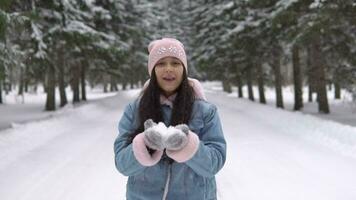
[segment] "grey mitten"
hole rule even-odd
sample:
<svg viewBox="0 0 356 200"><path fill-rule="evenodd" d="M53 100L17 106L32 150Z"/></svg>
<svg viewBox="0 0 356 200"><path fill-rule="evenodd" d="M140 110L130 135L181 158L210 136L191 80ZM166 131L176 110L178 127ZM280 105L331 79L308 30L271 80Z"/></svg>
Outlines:
<svg viewBox="0 0 356 200"><path fill-rule="evenodd" d="M188 126L184 124L181 124L174 127L170 126L171 127L168 127L165 140L165 147L169 150L179 150L186 146L186 145L188 142L188 138L189 128Z"/></svg>
<svg viewBox="0 0 356 200"><path fill-rule="evenodd" d="M150 119L149 119L144 122L144 129L145 127L144 136L144 141L147 146L152 149L157 150L163 150L165 147L163 141L163 136L162 134L164 130L165 132L167 128L166 127L162 122L158 123L158 124L152 121L154 120Z"/></svg>

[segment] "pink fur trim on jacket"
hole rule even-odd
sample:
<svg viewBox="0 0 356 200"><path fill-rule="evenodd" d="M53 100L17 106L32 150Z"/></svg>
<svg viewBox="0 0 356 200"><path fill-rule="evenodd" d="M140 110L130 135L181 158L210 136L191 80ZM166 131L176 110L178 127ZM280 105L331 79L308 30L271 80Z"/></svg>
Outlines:
<svg viewBox="0 0 356 200"><path fill-rule="evenodd" d="M135 157L140 164L144 166L152 166L158 163L161 158L163 154L163 151L157 150L151 155L150 155L146 146L144 142L144 133L140 133L133 139L132 146L133 152Z"/></svg>
<svg viewBox="0 0 356 200"><path fill-rule="evenodd" d="M185 162L189 160L194 156L197 151L199 147L199 143L200 141L197 135L194 133L190 131L189 132L188 137L188 141L187 145L183 148L175 151L166 149L166 154L171 158L179 163L181 163Z"/></svg>

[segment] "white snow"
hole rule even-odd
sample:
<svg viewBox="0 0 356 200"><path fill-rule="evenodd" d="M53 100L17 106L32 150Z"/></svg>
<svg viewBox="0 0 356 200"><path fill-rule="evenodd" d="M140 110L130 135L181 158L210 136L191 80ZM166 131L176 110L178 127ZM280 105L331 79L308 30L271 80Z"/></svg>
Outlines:
<svg viewBox="0 0 356 200"><path fill-rule="evenodd" d="M309 5L310 10L311 9L320 8L325 1L326 3L326 0L314 0L314 2Z"/></svg>
<svg viewBox="0 0 356 200"><path fill-rule="evenodd" d="M352 94L343 89L341 92L341 99L333 99L334 93L333 88L327 91L330 110L332 112L329 114L322 114L318 112L318 105L316 101L316 93L313 94L313 102L308 102L308 89L306 86L303 90L303 96L304 106L301 112L307 114L319 117L320 118L327 119L348 125L355 126L356 128L356 102L352 100L353 98ZM284 105L286 110L293 111L294 103L294 92L293 87L287 86L289 87L283 87L282 91L283 93L283 99ZM273 88L265 87L265 96L267 101L267 105L275 107L276 101L275 89ZM222 91L221 83L215 82L210 82L205 84L205 87L210 88L206 91L209 92ZM229 94L225 94L229 97L233 98L237 98L237 87L232 87L233 92ZM258 89L257 87L253 87L255 102L257 103L259 102ZM244 98L247 98L247 87L243 87Z"/></svg>
<svg viewBox="0 0 356 200"><path fill-rule="evenodd" d="M24 95L17 95L17 89L11 92L3 98L4 103L2 106L0 103L0 130L11 127L31 121L37 120L41 120L52 117L59 112L63 112L63 109L55 112L56 113L44 111L44 107L46 99L46 95L44 92L43 87L39 86L37 93L32 92L28 93L24 93ZM101 88L92 88L86 87L87 95L87 102L90 102L102 98L115 95L117 93L113 92L103 93ZM66 90L67 98L69 103L64 110L73 108L73 105L71 103L73 95L71 90L68 87ZM58 90L56 90L56 100L57 108L59 108L60 99Z"/></svg>
<svg viewBox="0 0 356 200"><path fill-rule="evenodd" d="M31 27L33 32L31 36L31 37L35 39L38 44L37 45L38 50L37 51L35 55L36 58L44 58L46 56L46 52L47 46L44 42L43 39L43 34L38 25L32 22L31 23Z"/></svg>
<svg viewBox="0 0 356 200"><path fill-rule="evenodd" d="M222 37L228 38L232 35L234 35L244 31L247 27L257 27L264 22L275 17L276 16L298 1L299 0L279 0L276 4L275 8L272 12L268 9L264 10L259 9L255 10L249 10L249 15L242 21L238 21L236 27L231 30L225 35ZM317 1L321 1L319 0L314 0Z"/></svg>
<svg viewBox="0 0 356 200"><path fill-rule="evenodd" d="M227 34L228 35L223 37L225 37L240 33L240 32L244 31L247 27L258 27L262 22L266 20L267 19L261 18L263 19L254 19L254 17L250 16L249 16L243 21L238 22L238 24L234 29L230 30ZM257 14L252 14L255 15Z"/></svg>
<svg viewBox="0 0 356 200"><path fill-rule="evenodd" d="M72 32L77 32L81 34L89 34L96 35L97 33L97 31L83 23L83 22L75 20L70 20L65 28L65 31Z"/></svg>
<svg viewBox="0 0 356 200"><path fill-rule="evenodd" d="M237 199L248 200L351 200L356 199L356 127L345 125L300 112L292 112L288 110L276 109L272 104L264 105L244 99L240 99L222 92L219 85L214 83L205 84L207 99L217 105L227 143L227 160L225 166L217 175L218 200L233 200ZM75 108L65 109L49 119L25 124L0 132L0 196L2 200L43 200L106 199L125 199L126 179L115 169L113 143L117 135L117 125L126 104L138 95L139 90L120 92L115 96L103 99Z"/></svg>

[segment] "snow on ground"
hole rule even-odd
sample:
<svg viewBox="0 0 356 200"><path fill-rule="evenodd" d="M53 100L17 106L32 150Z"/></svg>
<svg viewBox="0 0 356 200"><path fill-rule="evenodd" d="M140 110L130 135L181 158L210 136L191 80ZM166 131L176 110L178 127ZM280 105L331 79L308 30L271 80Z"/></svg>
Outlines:
<svg viewBox="0 0 356 200"><path fill-rule="evenodd" d="M46 96L42 87L39 87L37 93L26 93L22 96L17 95L17 91L15 90L6 95L4 99L4 104L0 104L0 130L13 127L13 126L35 120L40 120L48 118L53 117L54 112L48 112L44 111ZM117 94L112 92L108 93L103 93L101 88L96 88L92 89L87 86L87 96L88 102L114 95ZM66 91L68 102L71 102L73 94L68 87ZM60 99L58 89L56 92L56 100L57 108L59 107ZM72 105L68 103L67 107L72 107Z"/></svg>
<svg viewBox="0 0 356 200"><path fill-rule="evenodd" d="M118 174L114 166L113 153L113 142L117 134L116 129L117 123L128 97L132 96L130 92L126 92L124 96L110 97L102 101L98 101L75 108L67 109L56 114L54 118L19 125L12 129L8 129L0 132L0 200L21 200L34 199L38 200L73 199L123 199L126 178Z"/></svg>
<svg viewBox="0 0 356 200"><path fill-rule="evenodd" d="M226 100L225 94L214 93L207 96L218 105L219 112L222 119L224 132L228 143L228 155L226 165L218 175L218 182L220 199L266 199L317 200L326 199L331 200L344 199L351 200L356 198L356 187L353 183L353 179L356 178L356 128L322 120L311 116L306 116L301 113L294 113L261 105L253 105L250 101L243 99L236 102Z"/></svg>
<svg viewBox="0 0 356 200"><path fill-rule="evenodd" d="M228 146L226 163L223 169L217 174L218 200L258 200L262 199L269 200L352 200L356 199L356 140L356 128L299 112L292 112L252 102L246 99L231 98L221 91L207 89L207 96L210 101L217 105ZM18 200L73 200L77 199L96 200L124 199L125 193L126 178L117 172L114 163L113 142L117 135L117 123L122 114L124 106L137 95L138 90L124 92L119 92L116 96L103 99L82 106L64 110L50 119L23 124L0 132L0 200Z"/></svg>
<svg viewBox="0 0 356 200"><path fill-rule="evenodd" d="M341 90L341 99L334 99L334 89L328 90L328 97L330 112L329 114L322 114L318 112L318 104L316 101L316 93L313 94L313 102L308 102L308 88L304 87L303 90L303 102L304 106L301 112L307 114L334 121L356 127L356 102L352 102L352 95L345 90ZM292 86L282 88L283 96L284 106L286 110L293 111L294 105L294 92ZM267 105L271 106L276 107L276 100L275 89L266 87L265 90L265 94ZM212 91L222 91L221 82L207 82L203 84L207 92ZM258 87L253 87L255 102L259 104ZM226 95L232 98L237 98L237 88L233 86L233 92ZM243 87L244 98L247 99L247 87Z"/></svg>

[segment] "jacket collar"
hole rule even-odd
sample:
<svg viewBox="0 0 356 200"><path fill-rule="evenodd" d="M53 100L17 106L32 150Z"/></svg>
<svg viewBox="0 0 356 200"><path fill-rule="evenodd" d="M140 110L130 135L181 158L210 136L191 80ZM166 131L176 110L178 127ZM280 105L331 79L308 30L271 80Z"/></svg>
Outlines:
<svg viewBox="0 0 356 200"><path fill-rule="evenodd" d="M172 96L166 97L165 96L161 94L160 97L160 104L163 105L167 105L171 108L173 108L173 103L177 95L177 93L173 93L175 94L170 95Z"/></svg>

